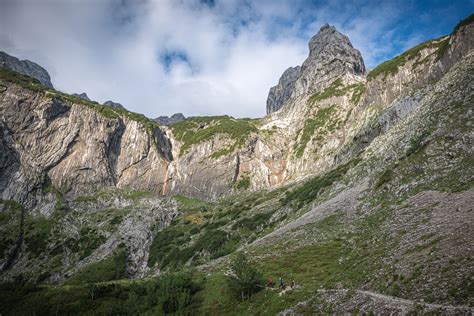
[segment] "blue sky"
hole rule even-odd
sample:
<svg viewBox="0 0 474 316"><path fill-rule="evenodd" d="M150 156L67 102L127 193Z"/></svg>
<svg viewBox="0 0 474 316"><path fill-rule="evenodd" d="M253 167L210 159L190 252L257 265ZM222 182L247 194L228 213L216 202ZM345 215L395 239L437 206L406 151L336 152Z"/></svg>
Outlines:
<svg viewBox="0 0 474 316"><path fill-rule="evenodd" d="M128 109L154 117L182 112L186 115L214 115L227 114L239 117L258 117L264 115L266 98L270 87L276 84L282 72L288 67L301 64L308 55L307 42L326 21L348 36L354 46L360 50L368 68L372 68L383 61L389 59L420 42L450 33L455 24L474 11L474 0L428 1L353 1L331 0L320 1L296 0L99 0L0 0L0 49L18 57L38 62L50 72L55 87L69 93L86 92L91 98L100 102L111 100L124 104Z"/></svg>

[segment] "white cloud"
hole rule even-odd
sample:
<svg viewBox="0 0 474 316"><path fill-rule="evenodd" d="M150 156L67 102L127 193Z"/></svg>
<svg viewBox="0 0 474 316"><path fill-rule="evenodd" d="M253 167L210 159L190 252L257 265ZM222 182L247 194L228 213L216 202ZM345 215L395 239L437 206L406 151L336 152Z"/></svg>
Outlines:
<svg viewBox="0 0 474 316"><path fill-rule="evenodd" d="M400 14L400 7L390 2L378 5L373 0L362 5L360 1L350 2L331 0L315 6L304 0L284 1L215 0L215 5L207 5L195 0L0 0L0 49L18 57L32 60L44 66L50 73L55 87L68 93L85 92L100 103L110 99L124 104L131 110L153 117L181 112L187 115L214 115L227 114L239 117L264 115L268 89L277 82L281 74L287 67L302 64L308 53L307 42L325 21L334 24L350 37L355 47L360 49L368 65L374 65L383 56L392 53L395 34L391 26ZM167 55L169 64L163 65Z"/></svg>

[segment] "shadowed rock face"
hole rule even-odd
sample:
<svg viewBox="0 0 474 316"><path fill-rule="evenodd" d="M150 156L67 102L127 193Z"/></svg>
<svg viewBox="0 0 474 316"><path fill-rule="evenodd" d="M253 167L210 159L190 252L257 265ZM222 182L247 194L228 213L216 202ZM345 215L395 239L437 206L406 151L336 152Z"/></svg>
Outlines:
<svg viewBox="0 0 474 316"><path fill-rule="evenodd" d="M300 65L295 67L291 67L286 70L281 77L278 84L270 89L269 94L267 100L267 114L277 111L284 105L291 96L294 89L295 84L301 73L301 69Z"/></svg>
<svg viewBox="0 0 474 316"><path fill-rule="evenodd" d="M4 52L0 52L0 66L14 71L24 75L32 77L36 79L46 86L53 88L50 77L47 71L43 68L37 64L28 60L19 60L18 58L11 56Z"/></svg>
<svg viewBox="0 0 474 316"><path fill-rule="evenodd" d="M348 37L337 31L335 27L325 24L315 36L309 41L309 48L310 52L308 57L301 66L291 67L284 72L277 85L271 88L269 94L267 101L267 114L277 111L288 103L290 99L303 94L310 94L318 91L323 88L335 78L339 78L346 75L353 76L364 76L366 73L364 62L359 51L353 47Z"/></svg>

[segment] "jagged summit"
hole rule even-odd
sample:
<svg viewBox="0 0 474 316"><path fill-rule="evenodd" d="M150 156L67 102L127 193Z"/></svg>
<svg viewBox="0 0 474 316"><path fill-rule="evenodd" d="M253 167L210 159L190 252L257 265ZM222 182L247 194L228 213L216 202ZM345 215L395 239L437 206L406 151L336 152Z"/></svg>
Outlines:
<svg viewBox="0 0 474 316"><path fill-rule="evenodd" d="M291 67L284 72L277 85L271 88L269 94L267 101L267 114L277 111L285 105L290 98L306 93L312 93L319 90L326 85L335 79L346 75L353 76L364 76L366 72L364 61L359 51L353 47L348 37L340 32L333 26L326 23L321 27L319 32L311 38L308 44L309 48L309 56L303 63L301 67Z"/></svg>
<svg viewBox="0 0 474 316"><path fill-rule="evenodd" d="M324 60L332 62L332 61L340 59L350 63L344 65L346 70L357 75L364 75L366 71L363 59L359 51L352 46L352 44L347 36L341 33L333 26L326 24L322 26L317 34L310 39L308 46L309 46L310 54L308 58L303 65L303 67L308 66L308 63L314 60Z"/></svg>

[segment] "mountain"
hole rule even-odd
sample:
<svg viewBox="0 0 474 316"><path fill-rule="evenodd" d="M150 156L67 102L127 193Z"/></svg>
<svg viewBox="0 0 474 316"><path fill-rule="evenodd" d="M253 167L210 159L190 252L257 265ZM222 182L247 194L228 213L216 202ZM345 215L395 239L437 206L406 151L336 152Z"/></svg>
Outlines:
<svg viewBox="0 0 474 316"><path fill-rule="evenodd" d="M112 108L125 110L125 108L122 104L114 102L110 100L105 102L104 101L104 105L112 107Z"/></svg>
<svg viewBox="0 0 474 316"><path fill-rule="evenodd" d="M290 98L295 98L303 94L310 94L327 87L327 84L331 82L335 78L343 79L347 77L354 77L362 80L366 72L364 62L359 51L353 47L348 37L337 31L335 27L325 24L315 36L311 38L309 45L309 56L301 66L293 67L288 68L283 74L280 79L278 85L271 88L269 94L267 101L267 114L277 111L287 103Z"/></svg>
<svg viewBox="0 0 474 316"><path fill-rule="evenodd" d="M47 71L43 68L37 64L31 61L27 60L19 60L18 58L11 56L4 52L0 52L0 67L15 71L15 72L37 79L41 83L46 86L53 88L50 77Z"/></svg>
<svg viewBox="0 0 474 316"><path fill-rule="evenodd" d="M163 125L168 126L182 121L186 119L184 115L181 113L176 113L171 116L172 117L165 116L161 116L157 118L154 119L154 121L161 125Z"/></svg>
<svg viewBox="0 0 474 316"><path fill-rule="evenodd" d="M80 98L87 101L91 101L91 100L85 92L78 94L73 93L75 94L72 94L72 96Z"/></svg>
<svg viewBox="0 0 474 316"><path fill-rule="evenodd" d="M474 313L472 290L474 268L472 255L474 188L473 144L474 21L473 14L456 26L451 34L419 44L367 73L361 56L346 36L327 24L309 41L309 55L302 65L287 70L269 94L270 114L260 119L236 119L229 116L191 117L166 127L142 115L61 93L31 78L0 68L0 140L0 248L1 314L59 313L66 314L98 313L111 314L173 313L190 314L341 314L350 313L405 314L413 313L470 314ZM263 288L259 273L266 279L295 281L296 287L284 290ZM244 274L252 283L234 278ZM235 257L244 253L250 262Z"/></svg>

